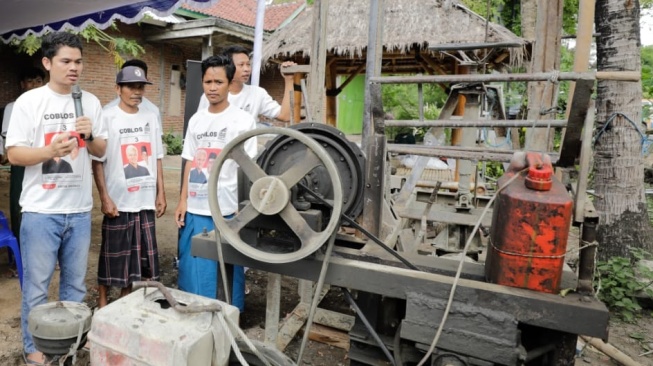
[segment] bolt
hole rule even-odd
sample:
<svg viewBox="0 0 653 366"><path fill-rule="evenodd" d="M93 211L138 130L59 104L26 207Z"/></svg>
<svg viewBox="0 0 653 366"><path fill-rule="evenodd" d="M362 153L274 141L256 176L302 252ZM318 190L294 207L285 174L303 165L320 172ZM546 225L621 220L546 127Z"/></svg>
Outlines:
<svg viewBox="0 0 653 366"><path fill-rule="evenodd" d="M345 158L341 156L340 159L341 162L345 161Z"/></svg>
<svg viewBox="0 0 653 366"><path fill-rule="evenodd" d="M287 150L288 147L285 145L282 147L282 150Z"/></svg>
<svg viewBox="0 0 653 366"><path fill-rule="evenodd" d="M275 161L271 161L270 164L272 166L276 165L275 164Z"/></svg>

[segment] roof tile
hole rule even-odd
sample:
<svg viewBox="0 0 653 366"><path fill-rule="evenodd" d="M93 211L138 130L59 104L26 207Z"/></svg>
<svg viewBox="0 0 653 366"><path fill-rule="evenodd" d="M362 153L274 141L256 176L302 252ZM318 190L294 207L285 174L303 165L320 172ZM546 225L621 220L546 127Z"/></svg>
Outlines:
<svg viewBox="0 0 653 366"><path fill-rule="evenodd" d="M257 4L257 0L221 0L211 7L205 8L195 8L187 4L181 5L184 9L226 20L247 26L255 27ZM269 31L274 31L298 9L305 2L304 0L266 6L264 22L264 30Z"/></svg>

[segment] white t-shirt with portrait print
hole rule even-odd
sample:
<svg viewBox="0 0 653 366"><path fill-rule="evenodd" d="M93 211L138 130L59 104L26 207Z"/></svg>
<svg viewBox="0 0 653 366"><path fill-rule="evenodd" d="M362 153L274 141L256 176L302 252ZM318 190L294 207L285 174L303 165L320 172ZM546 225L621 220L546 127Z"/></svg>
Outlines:
<svg viewBox="0 0 653 366"><path fill-rule="evenodd" d="M251 115L233 105L229 105L222 113L210 113L207 108L200 110L190 118L181 157L187 160L186 164L191 164L191 171L198 168L210 172L209 161L212 155L217 156L227 144L242 133L256 128L256 122ZM218 200L223 217L235 213L238 208L237 163L230 159L223 164L218 181ZM187 212L194 214L207 216L211 215L208 199L208 183L193 183L189 174L187 204ZM257 154L257 142L255 137L247 140L244 144L244 148L247 154L252 158ZM195 158L199 149L206 150L201 156L205 158L199 168Z"/></svg>
<svg viewBox="0 0 653 366"><path fill-rule="evenodd" d="M104 163L104 173L107 192L120 212L138 212L142 210L154 210L155 206L157 189L156 185L158 172L156 164L149 164L152 156L159 160L164 156L159 126L156 114L147 109L141 109L136 113L130 115L115 105L103 109L103 119L109 135L105 157L93 159ZM125 172L129 171L140 172L132 175ZM142 153L144 148L147 152L146 157Z"/></svg>
<svg viewBox="0 0 653 366"><path fill-rule="evenodd" d="M86 143L75 131L76 118L72 94L58 94L47 85L23 93L14 104L7 133L6 147L19 146L37 148L49 145L58 134L66 132L71 133L71 138L77 138L79 147L70 154L62 158L56 165L64 164L66 168L53 173L43 167L53 166L53 160L26 167L20 203L24 212L32 212L48 214L63 214L87 212L93 208L92 189L91 159L86 147ZM93 125L92 133L95 139L107 139L107 132L102 119L102 110L100 102L92 93L82 91L82 104L84 115L90 119Z"/></svg>

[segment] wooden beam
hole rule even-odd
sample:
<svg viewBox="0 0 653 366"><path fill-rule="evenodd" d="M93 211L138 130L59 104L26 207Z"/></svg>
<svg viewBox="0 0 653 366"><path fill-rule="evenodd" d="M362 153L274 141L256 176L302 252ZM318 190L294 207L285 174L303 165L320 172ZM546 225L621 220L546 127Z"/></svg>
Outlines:
<svg viewBox="0 0 653 366"><path fill-rule="evenodd" d="M336 127L337 123L337 99L336 101L337 95L332 92L336 90L337 76L337 71L336 64L333 59L327 63L326 84L326 89L327 93L326 98L326 124L331 126Z"/></svg>
<svg viewBox="0 0 653 366"><path fill-rule="evenodd" d="M311 69L311 65L293 65L282 69L282 73L285 74L306 74L310 73Z"/></svg>
<svg viewBox="0 0 653 366"><path fill-rule="evenodd" d="M293 77L293 104L292 109L293 107L293 123L301 123L301 110L302 102L303 98L302 97L301 84L303 77L301 73L295 73Z"/></svg>
<svg viewBox="0 0 653 366"><path fill-rule="evenodd" d="M432 58L430 54L421 54L421 58L429 64L438 74L442 75L446 75L447 71ZM438 83L438 84L442 89L446 91L448 88L448 86L442 83Z"/></svg>
<svg viewBox="0 0 653 366"><path fill-rule="evenodd" d="M465 95L459 93L457 99L457 104L455 110L454 108L453 116L464 116L465 112L465 107L466 99ZM451 146L459 146L462 142L463 134L463 130L460 128L454 128L451 132ZM454 180L458 183L460 176L460 160L456 160L456 164L454 172ZM461 66L456 63L456 74L468 74L470 69L466 66Z"/></svg>
<svg viewBox="0 0 653 366"><path fill-rule="evenodd" d="M326 41L327 19L329 0L315 0L313 7L313 30L312 39L313 41L311 50L309 87L308 96L310 108L310 112L309 121L320 123L325 123L324 103L325 95L326 51L327 46Z"/></svg>
<svg viewBox="0 0 653 366"><path fill-rule="evenodd" d="M307 319L308 314L309 304L299 303L291 313L285 319L279 331L276 341L277 350L283 351L293 339L297 333L304 325ZM322 300L328 291L329 287L327 285L322 291L318 300L318 304Z"/></svg>
<svg viewBox="0 0 653 366"><path fill-rule="evenodd" d="M561 146L560 158L556 164L559 167L570 167L574 165L576 158L580 155L581 140L581 136L588 110L595 82L586 80L581 80L576 83L576 88L573 100L571 100L569 119Z"/></svg>
<svg viewBox="0 0 653 366"><path fill-rule="evenodd" d="M562 0L538 0L537 7L536 38L532 60L533 60L531 73L559 70L562 23ZM541 114L542 109L557 107L556 85L551 82L529 83L528 96L528 119L538 119L548 117ZM539 151L550 151L552 146L553 135L544 130L526 129L526 148Z"/></svg>
<svg viewBox="0 0 653 366"><path fill-rule="evenodd" d="M265 330L265 344L276 345L279 329L280 301L281 279L281 275L273 273L268 273L268 280L266 294L266 307Z"/></svg>
<svg viewBox="0 0 653 366"><path fill-rule="evenodd" d="M358 74L359 74L363 71L365 67L365 63L361 63L355 71L351 72L346 80L338 87L340 93Z"/></svg>

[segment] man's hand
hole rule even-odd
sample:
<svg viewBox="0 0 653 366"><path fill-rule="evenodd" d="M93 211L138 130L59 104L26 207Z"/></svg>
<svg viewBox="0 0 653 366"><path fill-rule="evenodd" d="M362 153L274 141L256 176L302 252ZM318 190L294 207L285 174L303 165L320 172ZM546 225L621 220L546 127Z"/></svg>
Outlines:
<svg viewBox="0 0 653 366"><path fill-rule="evenodd" d="M293 80L294 74L287 74L283 73L283 69L288 67L297 65L295 62L291 61L284 61L280 66L280 71L282 72L282 76L287 80Z"/></svg>
<svg viewBox="0 0 653 366"><path fill-rule="evenodd" d="M92 132L92 123L90 119L85 116L81 116L77 118L76 122L75 129L79 134L84 136L84 138L88 138L91 136Z"/></svg>
<svg viewBox="0 0 653 366"><path fill-rule="evenodd" d="M184 220L187 209L187 202L184 200L180 200L180 201L175 212L175 221L179 229L185 225Z"/></svg>
<svg viewBox="0 0 653 366"><path fill-rule="evenodd" d="M156 203L155 201L156 213L156 217L158 218L164 215L165 212L167 207L167 203L166 201L165 194L157 194Z"/></svg>
<svg viewBox="0 0 653 366"><path fill-rule="evenodd" d="M101 212L105 215L110 218L114 218L119 216L119 213L117 207L110 197L105 198L101 199Z"/></svg>
<svg viewBox="0 0 653 366"><path fill-rule="evenodd" d="M48 146L51 153L51 157L63 157L71 153L78 145L76 138L69 139L70 135L67 131L56 136L56 137Z"/></svg>

